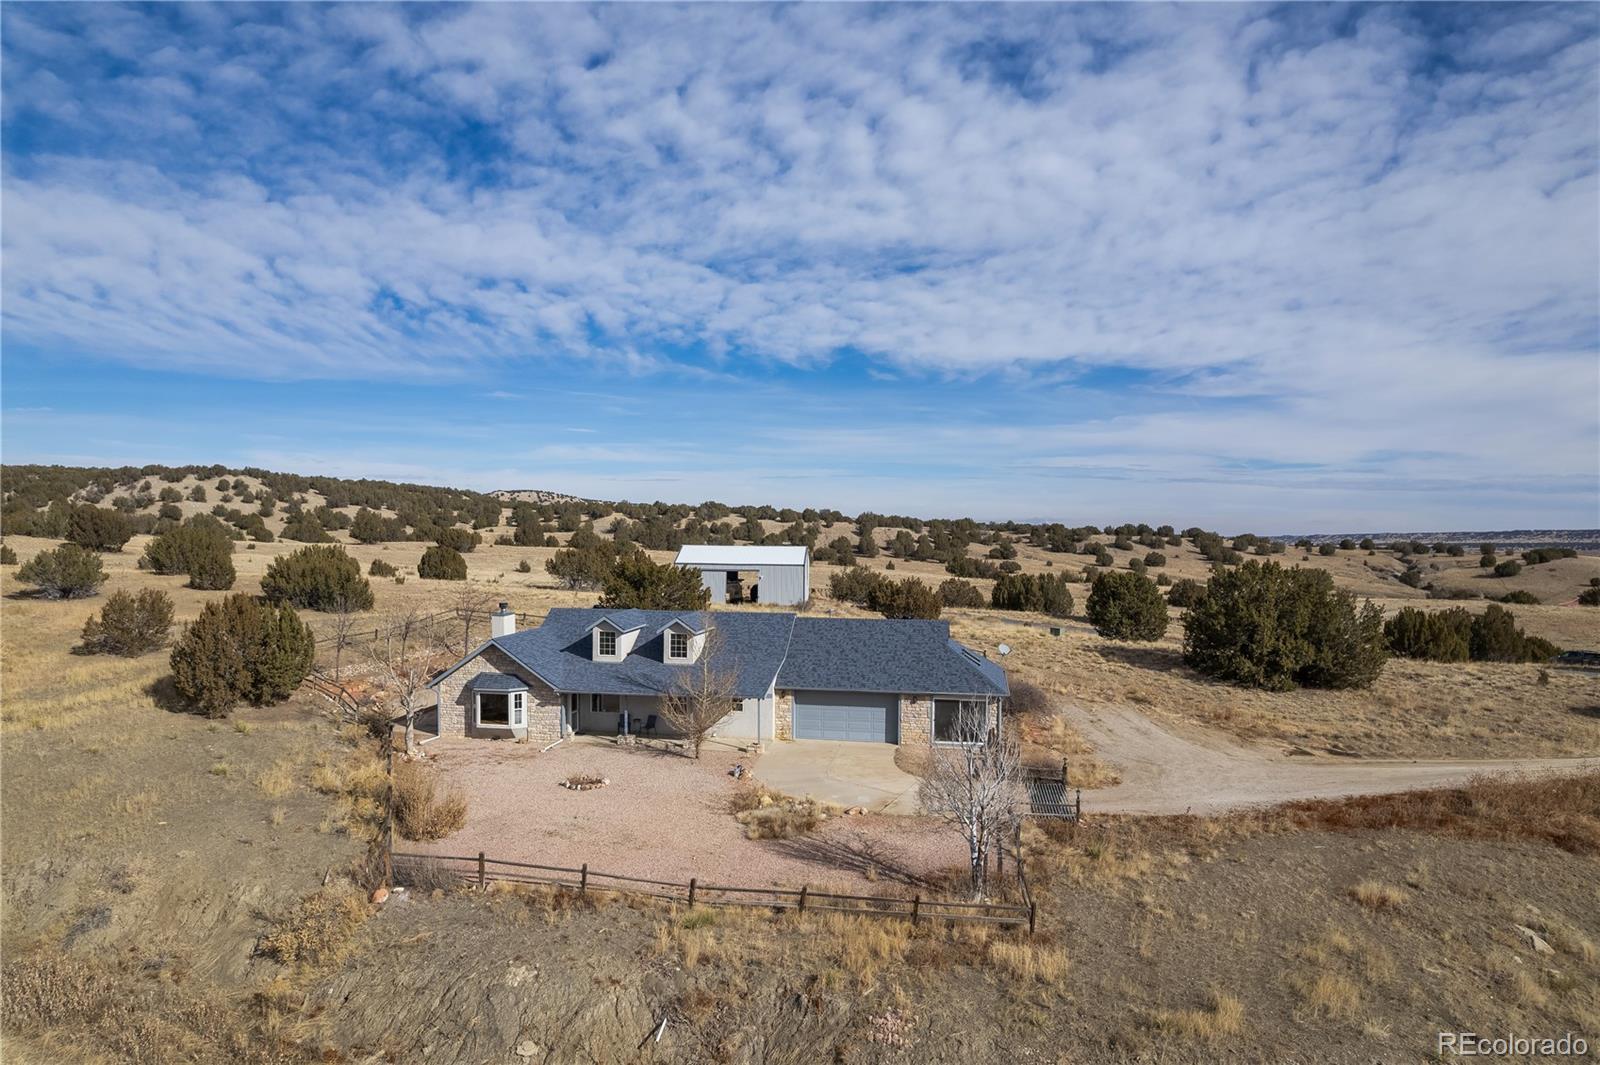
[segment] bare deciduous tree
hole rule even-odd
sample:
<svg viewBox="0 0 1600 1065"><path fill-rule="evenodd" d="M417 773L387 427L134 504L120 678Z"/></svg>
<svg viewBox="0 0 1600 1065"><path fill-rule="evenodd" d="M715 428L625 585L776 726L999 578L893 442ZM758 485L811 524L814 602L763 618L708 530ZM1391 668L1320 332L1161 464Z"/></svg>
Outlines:
<svg viewBox="0 0 1600 1065"><path fill-rule="evenodd" d="M341 680L342 653L351 644L351 640L360 612L347 595L338 595L331 605L330 620L334 653L334 664L333 677L335 681Z"/></svg>
<svg viewBox="0 0 1600 1065"><path fill-rule="evenodd" d="M660 716L676 731L682 735L697 760L704 741L718 724L738 707L736 664L728 660L721 635L708 618L706 631L698 654L691 663L677 667L675 679L660 701Z"/></svg>
<svg viewBox="0 0 1600 1065"><path fill-rule="evenodd" d="M431 616L413 609L404 613L390 616L375 631L368 649L371 662L390 699L403 715L405 722L405 749L408 756L415 752L415 718L421 709L427 684L433 672L436 626Z"/></svg>
<svg viewBox="0 0 1600 1065"><path fill-rule="evenodd" d="M987 867L991 853L1011 835L1020 816L1020 749L1013 730L1000 721L998 700L961 701L954 726L954 744L937 746L919 790L923 811L952 825L962 833L968 844L972 895L978 900L986 893Z"/></svg>
<svg viewBox="0 0 1600 1065"><path fill-rule="evenodd" d="M497 602L493 594L474 588L469 584L463 584L454 591L447 608L461 626L461 642L459 654L464 656L472 650L472 633L475 625L489 617L496 607Z"/></svg>

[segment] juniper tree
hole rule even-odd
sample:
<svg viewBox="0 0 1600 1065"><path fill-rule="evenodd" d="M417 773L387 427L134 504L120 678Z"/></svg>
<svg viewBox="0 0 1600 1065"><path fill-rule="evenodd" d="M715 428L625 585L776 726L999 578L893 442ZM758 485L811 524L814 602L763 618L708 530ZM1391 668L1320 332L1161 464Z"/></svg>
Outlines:
<svg viewBox="0 0 1600 1065"><path fill-rule="evenodd" d="M96 551L119 551L135 532L130 518L115 510L87 505L81 505L73 509L67 522L66 537L68 541L86 549Z"/></svg>
<svg viewBox="0 0 1600 1065"><path fill-rule="evenodd" d="M1217 568L1203 597L1189 609L1185 619L1185 661L1199 672L1248 687L1285 690L1299 686L1349 688L1370 686L1380 673L1387 654L1381 609L1369 601L1358 607L1352 593L1336 589L1327 570L1287 569L1274 562L1262 563L1251 560L1232 570Z"/></svg>
<svg viewBox="0 0 1600 1065"><path fill-rule="evenodd" d="M224 590L231 588L236 578L236 573L232 560L233 542L226 528L214 518L202 515L191 519L188 523L161 534L149 543L140 561L140 566L160 575L186 574L190 576L190 586L201 590Z"/></svg>
<svg viewBox="0 0 1600 1065"><path fill-rule="evenodd" d="M221 717L241 702L263 705L286 699L310 671L315 655L315 638L290 605L267 605L246 594L236 594L206 604L194 622L186 626L172 653L173 682L178 691L208 717Z"/></svg>
<svg viewBox="0 0 1600 1065"><path fill-rule="evenodd" d="M1168 622L1167 603L1154 582L1137 573L1111 571L1101 575L1095 580L1086 604L1086 615L1101 636L1114 639L1151 641L1159 639L1165 634Z"/></svg>
<svg viewBox="0 0 1600 1065"><path fill-rule="evenodd" d="M710 592L702 583L701 571L696 568L654 563L643 551L635 550L620 557L604 580L603 594L597 605L603 607L666 610L702 610L709 604Z"/></svg>
<svg viewBox="0 0 1600 1065"><path fill-rule="evenodd" d="M62 599L85 598L96 594L106 578L103 563L97 555L74 543L65 543L51 550L41 552L19 567L16 576L19 581L36 587L40 596L47 599Z"/></svg>
<svg viewBox="0 0 1600 1065"><path fill-rule="evenodd" d="M107 653L130 657L137 656L159 648L166 643L173 619L173 603L165 592L155 589L144 589L135 594L124 590L113 593L106 601L100 613L87 620L81 634L83 648L92 653Z"/></svg>
<svg viewBox="0 0 1600 1065"><path fill-rule="evenodd" d="M289 603L302 608L328 612L338 610L368 610L373 606L374 598L370 583L361 575L359 563L339 545L315 545L301 548L272 562L261 582L262 592L270 601Z"/></svg>
<svg viewBox="0 0 1600 1065"><path fill-rule="evenodd" d="M464 558L457 550L441 545L434 545L425 551L418 564L418 576L426 579L449 580L467 580L467 566Z"/></svg>

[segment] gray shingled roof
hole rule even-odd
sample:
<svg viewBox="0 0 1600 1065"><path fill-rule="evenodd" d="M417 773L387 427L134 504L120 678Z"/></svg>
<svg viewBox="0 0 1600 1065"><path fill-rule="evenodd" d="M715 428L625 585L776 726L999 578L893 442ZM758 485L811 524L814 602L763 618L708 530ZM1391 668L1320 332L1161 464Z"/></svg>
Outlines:
<svg viewBox="0 0 1600 1065"><path fill-rule="evenodd" d="M691 667L663 662L663 631L678 617L695 627L705 622L699 614L664 611L552 608L543 625L489 641L562 692L657 695L672 689L674 679ZM793 614L730 612L717 613L714 620L721 642L712 661L736 674L736 696L756 699L766 693L783 659ZM602 616L626 630L642 626L632 651L620 662L593 661L589 631Z"/></svg>
<svg viewBox="0 0 1600 1065"><path fill-rule="evenodd" d="M485 672L477 675L469 682L469 686L475 691L502 692L526 691L529 684L520 678L512 675Z"/></svg>
<svg viewBox="0 0 1600 1065"><path fill-rule="evenodd" d="M797 617L777 684L784 689L1005 696L1009 691L1004 672L998 665L950 638L948 622L924 620L852 619Z"/></svg>
<svg viewBox="0 0 1600 1065"><path fill-rule="evenodd" d="M736 673L736 694L742 698L759 698L774 684L785 689L953 695L1006 696L1010 690L1001 665L951 639L948 623L942 621L800 617L789 613L721 611L713 615L664 611L552 608L543 625L488 641L561 692L660 695L689 667L663 661L664 632L676 619L698 628L711 621L720 641L715 660ZM603 617L625 630L641 628L632 651L621 662L592 660L591 629ZM482 687L501 684L501 674L483 674L474 684L484 690L518 690L523 683L511 677L516 688ZM432 681L436 684L460 665Z"/></svg>

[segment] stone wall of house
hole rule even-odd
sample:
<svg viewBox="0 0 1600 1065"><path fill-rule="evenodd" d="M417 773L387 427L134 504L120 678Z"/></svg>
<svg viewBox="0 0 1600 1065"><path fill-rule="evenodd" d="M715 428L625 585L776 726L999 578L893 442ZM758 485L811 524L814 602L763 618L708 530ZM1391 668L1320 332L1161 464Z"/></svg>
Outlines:
<svg viewBox="0 0 1600 1065"><path fill-rule="evenodd" d="M513 730L518 737L527 736L530 742L545 745L560 739L561 696L542 681L521 667L499 648L491 646L443 680L437 688L440 735L503 737L511 733L503 729L477 729L473 727L473 697L469 685L473 678L484 672L509 674L520 678L529 686L525 729Z"/></svg>
<svg viewBox="0 0 1600 1065"><path fill-rule="evenodd" d="M932 698L925 695L907 695L903 694L900 699L899 744L904 745L930 745L932 741Z"/></svg>
<svg viewBox="0 0 1600 1065"><path fill-rule="evenodd" d="M778 691L776 695L774 707L774 720L775 738L779 740L793 740L793 724L794 696L792 691Z"/></svg>

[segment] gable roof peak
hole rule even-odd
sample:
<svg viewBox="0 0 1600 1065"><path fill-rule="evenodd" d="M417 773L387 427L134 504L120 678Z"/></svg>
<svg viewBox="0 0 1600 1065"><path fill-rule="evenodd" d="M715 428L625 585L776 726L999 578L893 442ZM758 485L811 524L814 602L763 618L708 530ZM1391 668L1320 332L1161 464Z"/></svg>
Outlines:
<svg viewBox="0 0 1600 1065"><path fill-rule="evenodd" d="M645 626L642 621L626 616L626 611L602 615L591 624L586 631L604 627L609 628L619 633L626 633L641 629Z"/></svg>

